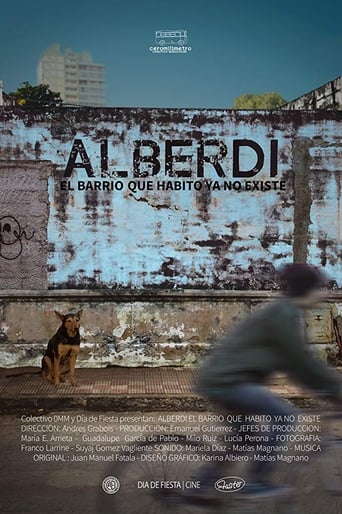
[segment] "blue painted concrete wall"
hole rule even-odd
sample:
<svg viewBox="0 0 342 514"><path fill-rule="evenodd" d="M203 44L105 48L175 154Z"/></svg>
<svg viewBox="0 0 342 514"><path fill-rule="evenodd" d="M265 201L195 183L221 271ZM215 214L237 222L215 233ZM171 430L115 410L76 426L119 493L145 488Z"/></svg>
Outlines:
<svg viewBox="0 0 342 514"><path fill-rule="evenodd" d="M67 109L50 113L31 113L3 109L0 113L0 160L49 161L54 165L48 180L49 207L48 230L48 288L187 288L268 289L276 288L275 269L293 259L293 248L296 231L294 220L295 201L299 201L304 191L295 188L295 174L305 173L300 164L293 163L293 144L302 138L308 138L308 180L310 217L306 235L297 230L297 241L304 246L308 261L324 267L337 286L342 286L341 245L341 182L342 162L341 121L339 113L261 112L247 112L182 109ZM74 163L84 167L69 167L70 177L65 172L75 140L81 140L90 162L93 177L88 177L85 157L76 152ZM136 155L151 161L152 152L160 149L154 163L140 162L140 176L134 176L133 156L137 141L154 141L156 145L142 144L136 151ZM251 146L244 145L243 140L253 141L263 150L264 160L261 170L252 177L245 176L257 165L257 155ZM170 176L170 159L166 163L165 150L167 140L182 142L172 147L173 176ZM204 149L203 178L198 167L198 148ZM232 175L238 163L241 174L238 178ZM239 143L239 163L233 149ZM181 183L185 190L175 190L175 182ZM270 153L271 144L275 145L272 164ZM115 190L102 190L104 182ZM156 173L156 160L160 165L160 172ZM181 170L192 176L181 177ZM103 155L105 144L108 148L107 155Z"/></svg>

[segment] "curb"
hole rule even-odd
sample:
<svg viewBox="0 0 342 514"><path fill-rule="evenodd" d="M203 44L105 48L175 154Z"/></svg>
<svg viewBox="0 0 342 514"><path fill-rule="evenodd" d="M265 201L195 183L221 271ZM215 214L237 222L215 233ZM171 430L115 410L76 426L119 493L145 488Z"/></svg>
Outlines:
<svg viewBox="0 0 342 514"><path fill-rule="evenodd" d="M0 400L0 412L4 414L13 414L21 412L44 411L88 410L91 411L115 411L119 412L130 411L152 412L155 411L205 411L210 409L210 403L201 397L194 395L157 395L139 396L135 395L99 396L67 396L59 397L55 396L43 397L35 397L31 395L28 397L2 397Z"/></svg>
<svg viewBox="0 0 342 514"><path fill-rule="evenodd" d="M40 397L36 396L14 397L4 397L0 398L0 412L3 414L14 414L26 412L47 411L45 412L76 410L125 412L134 411L146 412L161 411L204 411L215 410L215 408L209 401L202 397L197 395L175 395L157 395L139 396L135 395L97 396L65 396L61 397L55 396ZM314 408L320 406L320 400L305 396L285 396L281 396L298 407Z"/></svg>

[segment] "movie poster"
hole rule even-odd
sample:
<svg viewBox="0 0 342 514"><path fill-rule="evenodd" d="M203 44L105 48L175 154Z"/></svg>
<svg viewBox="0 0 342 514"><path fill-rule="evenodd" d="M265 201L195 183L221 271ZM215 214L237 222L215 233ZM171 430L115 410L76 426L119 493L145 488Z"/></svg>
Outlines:
<svg viewBox="0 0 342 514"><path fill-rule="evenodd" d="M342 159L341 5L337 2L286 2L163 1L31 2L2 5L0 19L0 298L0 512L4 514L153 514L271 513L292 514L342 514L342 374L342 252L341 187Z"/></svg>

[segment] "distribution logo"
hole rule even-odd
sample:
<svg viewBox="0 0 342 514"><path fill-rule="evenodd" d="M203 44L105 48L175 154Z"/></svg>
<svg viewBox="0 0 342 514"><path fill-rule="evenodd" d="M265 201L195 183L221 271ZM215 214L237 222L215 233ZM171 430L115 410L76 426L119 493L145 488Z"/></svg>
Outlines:
<svg viewBox="0 0 342 514"><path fill-rule="evenodd" d="M228 493L232 493L237 492L244 488L245 484L245 482L242 478L235 476L230 476L228 477L224 477L217 480L214 485L215 489L220 492Z"/></svg>
<svg viewBox="0 0 342 514"><path fill-rule="evenodd" d="M115 494L119 491L120 487L120 483L118 479L116 477L112 476L107 476L102 482L102 487L103 491L107 494Z"/></svg>
<svg viewBox="0 0 342 514"><path fill-rule="evenodd" d="M155 45L149 47L150 52L155 53L189 53L192 49L188 44L188 35L186 30L182 29L178 29L174 30L155 30Z"/></svg>

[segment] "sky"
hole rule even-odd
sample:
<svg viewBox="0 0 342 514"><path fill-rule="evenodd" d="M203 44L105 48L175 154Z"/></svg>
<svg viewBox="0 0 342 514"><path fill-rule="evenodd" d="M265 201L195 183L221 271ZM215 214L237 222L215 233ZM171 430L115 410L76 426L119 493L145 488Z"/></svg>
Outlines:
<svg viewBox="0 0 342 514"><path fill-rule="evenodd" d="M45 49L56 42L77 52L86 50L91 53L95 62L105 64L107 105L119 107L187 107L229 108L240 94L276 91L289 101L341 75L342 61L342 2L338 0L319 2L315 0L209 0L90 0L62 0L51 2L44 0L18 0L14 3L3 2L0 11L0 76L6 92L14 91L21 82L28 81L36 85L38 60ZM164 29L183 29L188 31L188 41L191 51L186 54L152 54L149 49L154 43L155 31Z"/></svg>

